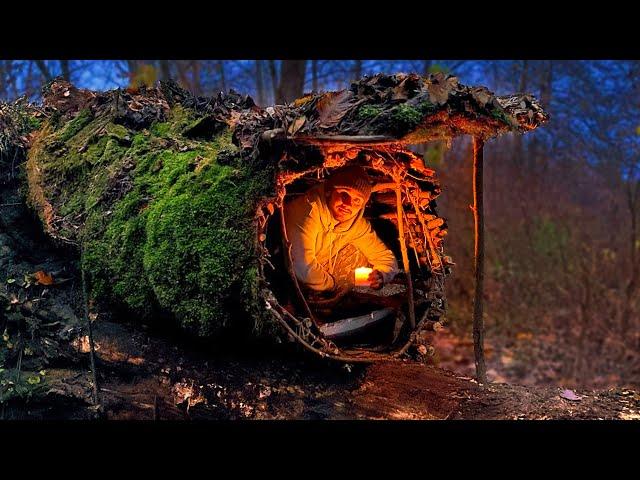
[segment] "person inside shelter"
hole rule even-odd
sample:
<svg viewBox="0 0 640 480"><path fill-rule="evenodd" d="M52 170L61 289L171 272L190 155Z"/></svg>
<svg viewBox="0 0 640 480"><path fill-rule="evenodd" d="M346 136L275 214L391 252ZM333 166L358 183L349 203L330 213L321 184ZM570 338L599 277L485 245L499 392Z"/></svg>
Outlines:
<svg viewBox="0 0 640 480"><path fill-rule="evenodd" d="M393 253L378 236L364 216L364 210L372 190L372 182L365 170L358 166L347 166L334 171L325 181L313 186L304 194L286 203L284 207L287 236L291 244L291 259L294 272L310 304L341 298L355 286L354 273L357 267L369 266L372 270L368 276L369 288L380 289L398 273L398 264Z"/></svg>

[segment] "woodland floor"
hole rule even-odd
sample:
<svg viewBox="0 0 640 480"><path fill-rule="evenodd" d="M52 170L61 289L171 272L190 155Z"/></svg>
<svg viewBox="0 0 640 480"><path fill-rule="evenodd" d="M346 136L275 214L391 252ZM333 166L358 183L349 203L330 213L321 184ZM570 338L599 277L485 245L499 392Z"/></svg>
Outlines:
<svg viewBox="0 0 640 480"><path fill-rule="evenodd" d="M561 386L511 384L514 375L503 352L489 360L491 384L481 386L472 379L472 352L469 340L449 334L439 336L437 366L407 361L348 367L313 358L289 344L271 348L249 345L232 350L218 346L204 346L141 326L130 319L114 319L100 313L94 323L99 391L101 409L92 406L87 335L82 322L81 290L77 271L65 253L51 247L30 221L24 205L0 206L0 296L9 300L11 317L6 321L9 334L13 324L24 323L22 336L29 339L21 361L21 378L40 378L21 394L5 401L1 411L4 419L91 419L96 418L150 420L226 419L640 419L640 391L622 387L594 390L574 389L568 392ZM4 379L13 378L18 360L11 334L0 346L5 356ZM24 276L40 271L56 272L54 285L23 282ZM0 204L21 203L14 189L0 189ZM44 369L44 375L33 374Z"/></svg>

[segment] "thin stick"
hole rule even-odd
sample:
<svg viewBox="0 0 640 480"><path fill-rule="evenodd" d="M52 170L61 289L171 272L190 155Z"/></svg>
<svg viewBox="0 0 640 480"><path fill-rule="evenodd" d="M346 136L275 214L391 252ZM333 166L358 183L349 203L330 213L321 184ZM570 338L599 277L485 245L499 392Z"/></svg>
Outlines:
<svg viewBox="0 0 640 480"><path fill-rule="evenodd" d="M399 237L402 255L403 266L407 276L407 285L409 300L409 319L411 328L414 329L416 324L415 315L414 294L408 255L404 233L404 222L401 193L401 185L399 182L396 188L397 211L398 223Z"/></svg>
<svg viewBox="0 0 640 480"><path fill-rule="evenodd" d="M286 248L288 261L286 262L288 271L293 280L298 297L303 304L310 318L317 328L318 324L299 285L299 283L293 267L293 262L291 254L292 245L288 238L286 227L284 208L284 200L279 208L281 216L281 227L282 237Z"/></svg>
<svg viewBox="0 0 640 480"><path fill-rule="evenodd" d="M90 349L90 355L93 386L93 401L94 405L99 405L98 392L98 387L96 367L95 356L95 351L92 328L91 321L89 317L88 303L88 299L84 267L82 260L83 254L81 257L81 274L84 309L84 319L87 324Z"/></svg>
<svg viewBox="0 0 640 480"><path fill-rule="evenodd" d="M473 331L476 374L478 382L483 383L487 382L484 352L483 294L484 264L484 222L482 181L483 183L483 150L484 142L481 138L473 137L473 194L474 204L473 208L475 240L474 246L475 268L475 287L473 321Z"/></svg>
<svg viewBox="0 0 640 480"><path fill-rule="evenodd" d="M16 371L17 369L16 378L16 384L20 381L21 369L22 360L23 356L24 348L24 342L21 334L20 343L20 349L17 364Z"/></svg>

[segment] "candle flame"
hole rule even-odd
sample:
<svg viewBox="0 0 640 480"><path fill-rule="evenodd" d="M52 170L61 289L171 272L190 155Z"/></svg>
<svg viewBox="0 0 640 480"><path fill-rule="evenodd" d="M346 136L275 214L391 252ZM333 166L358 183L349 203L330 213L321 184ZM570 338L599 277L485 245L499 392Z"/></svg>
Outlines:
<svg viewBox="0 0 640 480"><path fill-rule="evenodd" d="M373 270L374 269L367 267L359 267L355 269L355 286L362 286L366 287L370 286L370 281L367 279Z"/></svg>

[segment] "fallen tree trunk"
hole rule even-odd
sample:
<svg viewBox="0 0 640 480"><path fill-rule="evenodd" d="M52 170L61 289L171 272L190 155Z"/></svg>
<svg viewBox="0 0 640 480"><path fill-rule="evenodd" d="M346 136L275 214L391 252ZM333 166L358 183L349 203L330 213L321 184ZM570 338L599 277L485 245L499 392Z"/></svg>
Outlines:
<svg viewBox="0 0 640 480"><path fill-rule="evenodd" d="M304 97L288 105L258 109L249 98L233 93L212 98L194 97L170 82L157 88L137 91L117 90L102 93L80 90L61 80L45 86L43 108L31 117L38 134L29 143L28 158L24 165L29 202L41 218L44 229L55 241L83 252L84 268L89 276L90 296L110 307L123 307L142 319L173 318L185 329L200 336L212 336L235 325L271 329L285 312L279 309L263 271L271 256L265 244L266 222L282 204L287 185L305 176L310 177L352 161L366 161L388 181L403 182L402 200L407 211L407 243L416 251L418 286L438 314L421 313L422 325L438 320L444 308L443 298L432 293L441 288L446 262L442 261L442 239L447 232L427 223L436 217L434 199L441 190L419 157L401 149L404 144L471 134L486 138L512 130L529 131L548 118L531 96L494 97L487 89L462 86L454 77L438 75L426 79L415 75L380 75L355 82L349 90ZM320 352L333 352L333 346L321 342Z"/></svg>
<svg viewBox="0 0 640 480"><path fill-rule="evenodd" d="M90 276L91 296L111 306L121 306L147 320L169 313L187 330L201 336L212 335L231 323L234 312L263 310L254 287L256 281L254 213L256 199L267 194L272 185L269 173L231 167L222 160L235 158L239 149L233 145L228 120L252 101L235 95L220 97L205 107L189 102L196 100L178 89L132 93L114 91L101 94L80 91L68 84L61 83L51 86L55 90L45 97L45 104L55 107L31 147L26 165L29 201L38 212L48 233L58 241L83 250L84 269Z"/></svg>

